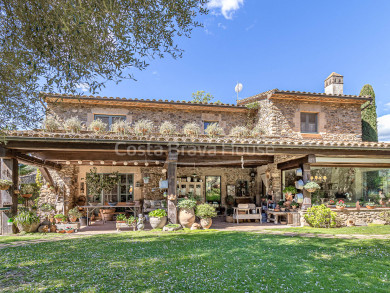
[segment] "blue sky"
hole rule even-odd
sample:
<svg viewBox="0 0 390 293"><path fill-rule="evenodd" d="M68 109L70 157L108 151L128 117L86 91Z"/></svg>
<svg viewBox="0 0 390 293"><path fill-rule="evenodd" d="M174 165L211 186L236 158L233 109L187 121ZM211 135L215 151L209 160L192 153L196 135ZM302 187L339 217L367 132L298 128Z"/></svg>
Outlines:
<svg viewBox="0 0 390 293"><path fill-rule="evenodd" d="M323 92L323 81L333 71L344 75L344 94L359 94L361 87L369 82L376 92L381 139L390 141L390 21L388 15L390 11L390 0L346 0L342 1L282 0L210 0L211 14L200 18L206 27L194 30L191 38L178 40L179 46L185 50L183 58L175 60L171 58L150 60L150 65L146 70L133 72L138 81L125 80L119 85L108 83L101 95L135 98L148 98L178 100L190 100L192 91L203 90L210 93L223 102L235 103L234 87L238 80L244 86L239 98L250 96L271 89Z"/></svg>

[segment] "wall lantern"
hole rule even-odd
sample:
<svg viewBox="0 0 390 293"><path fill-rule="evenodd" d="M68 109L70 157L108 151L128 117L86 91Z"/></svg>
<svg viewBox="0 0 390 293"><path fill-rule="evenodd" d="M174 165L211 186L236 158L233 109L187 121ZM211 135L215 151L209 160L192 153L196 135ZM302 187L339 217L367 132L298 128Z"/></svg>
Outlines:
<svg viewBox="0 0 390 293"><path fill-rule="evenodd" d="M123 164L125 166L129 165L127 164L129 163L125 161Z"/></svg>
<svg viewBox="0 0 390 293"><path fill-rule="evenodd" d="M104 161L100 161L100 164L104 165L105 162Z"/></svg>

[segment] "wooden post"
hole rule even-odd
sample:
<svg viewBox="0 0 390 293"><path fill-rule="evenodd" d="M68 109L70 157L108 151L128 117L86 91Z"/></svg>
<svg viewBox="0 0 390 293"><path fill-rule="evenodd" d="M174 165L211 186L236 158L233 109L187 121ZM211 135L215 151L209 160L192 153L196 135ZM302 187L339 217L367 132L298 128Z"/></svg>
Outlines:
<svg viewBox="0 0 390 293"><path fill-rule="evenodd" d="M6 234L10 234L13 232L12 226L8 226L8 220L11 216L15 216L17 214L18 200L18 196L15 192L18 188L18 161L15 159L5 158L1 158L0 165L0 178L2 179L11 180L13 183L11 187L7 190L1 191L0 196L0 207L11 206L10 216L2 211L1 216L1 232L4 236Z"/></svg>
<svg viewBox="0 0 390 293"><path fill-rule="evenodd" d="M177 160L178 156L177 152L171 152L168 154L167 163L167 169L168 191L168 221L173 224L177 224L177 168Z"/></svg>
<svg viewBox="0 0 390 293"><path fill-rule="evenodd" d="M303 175L303 180L304 184L305 184L310 181L311 175L311 171L310 164L308 163L306 163L302 165ZM311 198L311 193L304 189L303 192L304 198Z"/></svg>

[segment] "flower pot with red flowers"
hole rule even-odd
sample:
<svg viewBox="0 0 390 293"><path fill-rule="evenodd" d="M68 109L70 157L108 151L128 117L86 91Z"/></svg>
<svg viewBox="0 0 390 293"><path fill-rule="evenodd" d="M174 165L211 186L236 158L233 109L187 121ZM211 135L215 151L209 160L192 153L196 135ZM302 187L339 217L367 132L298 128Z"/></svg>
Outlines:
<svg viewBox="0 0 390 293"><path fill-rule="evenodd" d="M375 203L373 202L367 202L366 204L366 208L369 209L375 209Z"/></svg>
<svg viewBox="0 0 390 293"><path fill-rule="evenodd" d="M54 216L54 218L57 224L62 223L66 221L66 216L62 214L58 214Z"/></svg>
<svg viewBox="0 0 390 293"><path fill-rule="evenodd" d="M345 202L341 200L339 200L336 204L336 209L340 210L344 210L346 206Z"/></svg>
<svg viewBox="0 0 390 293"><path fill-rule="evenodd" d="M335 205L335 201L332 199L330 199L327 203L327 207L330 208L334 206Z"/></svg>

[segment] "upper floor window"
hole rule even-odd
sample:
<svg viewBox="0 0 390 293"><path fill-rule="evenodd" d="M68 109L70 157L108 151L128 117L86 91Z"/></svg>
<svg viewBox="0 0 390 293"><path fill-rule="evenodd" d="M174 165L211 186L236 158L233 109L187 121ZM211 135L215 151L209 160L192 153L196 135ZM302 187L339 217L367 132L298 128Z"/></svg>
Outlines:
<svg viewBox="0 0 390 293"><path fill-rule="evenodd" d="M214 121L205 121L203 122L204 124L204 132L206 135L206 130L209 125L213 124L217 124L218 126L218 122Z"/></svg>
<svg viewBox="0 0 390 293"><path fill-rule="evenodd" d="M109 130L111 127L111 125L118 121L126 121L126 116L122 115L107 115L95 114L94 116L94 120L100 119L103 122L107 124Z"/></svg>
<svg viewBox="0 0 390 293"><path fill-rule="evenodd" d="M318 114L316 113L308 113L302 112L301 115L301 133L318 133Z"/></svg>

